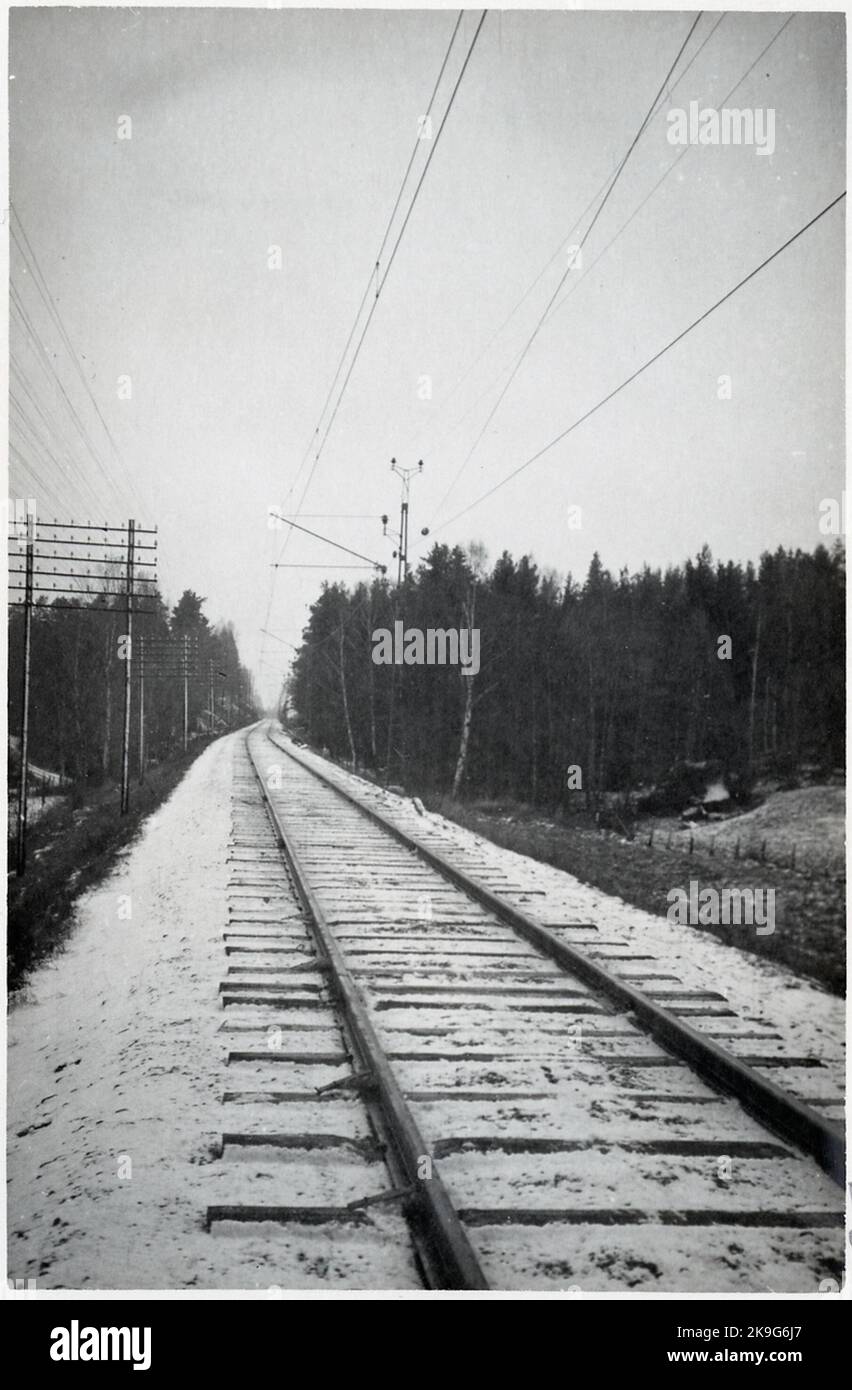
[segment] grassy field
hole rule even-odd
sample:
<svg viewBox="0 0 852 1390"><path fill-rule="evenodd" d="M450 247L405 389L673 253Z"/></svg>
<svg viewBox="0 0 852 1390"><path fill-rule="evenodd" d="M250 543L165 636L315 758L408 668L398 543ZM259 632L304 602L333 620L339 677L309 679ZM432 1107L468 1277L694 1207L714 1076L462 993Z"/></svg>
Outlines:
<svg viewBox="0 0 852 1390"><path fill-rule="evenodd" d="M680 830L678 822L641 821L633 840L587 826L550 821L527 808L500 808L475 803L464 805L446 798L432 801L429 807L497 844L566 871L583 882L652 913L665 916L668 909L667 893L678 886L688 891L690 880L696 880L702 888L775 889L775 933L761 936L737 926L701 927L732 945L790 967L795 973L816 979L837 995L845 992L845 872L842 866L844 795L842 788L812 788L771 794L758 810L693 830ZM767 841L765 862L760 857L763 841Z"/></svg>
<svg viewBox="0 0 852 1390"><path fill-rule="evenodd" d="M9 844L7 959L10 992L20 988L31 968L59 947L68 935L75 898L101 880L114 864L120 850L134 839L144 819L168 797L210 740L198 739L187 753L148 770L144 784L131 783L131 809L125 817L119 816L119 787L107 784L91 792L80 807L73 810L71 797L61 797L28 828L26 874L17 879L14 869L14 841Z"/></svg>

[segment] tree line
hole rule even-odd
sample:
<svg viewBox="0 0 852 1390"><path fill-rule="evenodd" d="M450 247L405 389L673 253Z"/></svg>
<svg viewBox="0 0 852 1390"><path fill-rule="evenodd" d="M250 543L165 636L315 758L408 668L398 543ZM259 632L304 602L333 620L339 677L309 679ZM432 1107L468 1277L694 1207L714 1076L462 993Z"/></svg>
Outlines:
<svg viewBox="0 0 852 1390"><path fill-rule="evenodd" d="M792 774L806 763L826 772L844 764L844 667L845 552L839 541L832 550L766 552L757 564L715 563L707 547L683 565L614 576L595 553L584 582L540 572L532 558L504 553L489 570L481 549L437 546L399 588L382 579L353 588L327 583L313 605L286 691L282 714L310 743L385 780L412 789L512 799L556 808L578 787L592 807L605 792L625 792L652 785L678 763L714 761L742 786L761 772ZM476 676L449 665L375 664L373 633L402 621L406 630L479 628L482 651Z"/></svg>
<svg viewBox="0 0 852 1390"><path fill-rule="evenodd" d="M32 616L29 747L30 763L72 781L104 781L118 776L121 767L127 623L123 598L118 595L100 608L93 603L74 608L62 597L35 603ZM186 722L190 739L241 725L258 716L258 707L250 672L241 665L233 627L227 623L212 628L203 612L204 599L187 589L171 612L157 592L145 595L145 606L152 612L134 614L131 665L132 685L131 768L139 770L140 670L144 670L144 756L146 764L164 759L183 748L184 709L183 652L187 652ZM17 747L22 705L24 613L21 606L12 606L9 615L9 686L10 778L18 776Z"/></svg>

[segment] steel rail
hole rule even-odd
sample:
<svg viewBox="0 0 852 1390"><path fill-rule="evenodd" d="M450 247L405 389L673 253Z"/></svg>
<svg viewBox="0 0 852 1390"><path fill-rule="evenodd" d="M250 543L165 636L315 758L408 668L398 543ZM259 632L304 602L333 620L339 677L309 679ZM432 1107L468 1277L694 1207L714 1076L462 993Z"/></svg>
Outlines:
<svg viewBox="0 0 852 1390"><path fill-rule="evenodd" d="M329 776L274 739L267 728L269 742L397 840L568 971L581 978L620 1007L629 1011L666 1050L681 1058L714 1087L735 1097L763 1125L811 1155L825 1172L841 1187L845 1184L845 1139L837 1127L696 1029L559 938L552 931L469 876L438 851L422 843L376 809L365 804Z"/></svg>
<svg viewBox="0 0 852 1390"><path fill-rule="evenodd" d="M437 1171L426 1177L419 1171L425 1158L432 1167L431 1154L393 1072L393 1068L370 1021L366 1002L351 974L258 767L248 738L255 724L244 735L245 745L277 838L316 941L321 962L326 963L329 985L343 1014L358 1076L366 1076L368 1092L379 1105L382 1137L388 1141L391 1173L398 1172L402 1180L403 1207L427 1283L434 1288L460 1290L487 1290L487 1281L459 1216Z"/></svg>

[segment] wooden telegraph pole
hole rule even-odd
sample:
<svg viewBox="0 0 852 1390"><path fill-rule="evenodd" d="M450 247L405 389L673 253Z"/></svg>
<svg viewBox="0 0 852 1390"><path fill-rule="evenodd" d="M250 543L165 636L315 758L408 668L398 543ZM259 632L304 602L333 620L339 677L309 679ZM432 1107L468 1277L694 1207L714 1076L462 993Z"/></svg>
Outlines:
<svg viewBox="0 0 852 1390"><path fill-rule="evenodd" d="M125 564L124 593L127 629L122 653L126 661L124 727L121 788L121 814L129 807L129 747L133 611L152 613L157 610L143 605L153 600L156 581L156 529L142 529L132 520L122 526L84 522L37 521L33 513L27 516L26 532L19 524L9 536L10 602L24 605L24 640L21 727L21 782L17 812L16 873L23 875L26 861L27 801L29 762L33 608L36 595L49 601L51 618L69 611L116 613L120 600L111 584L120 574L119 565ZM136 558L141 551L149 551L149 559ZM127 560L113 554L125 551Z"/></svg>
<svg viewBox="0 0 852 1390"><path fill-rule="evenodd" d="M190 676L190 664L198 659L195 641L186 634L182 636L150 637L144 638L140 635L137 640L137 663L139 667L139 781L144 781L146 754L146 706L145 697L146 683L157 682L162 679L179 679L183 685L183 747L187 747L188 729L188 684Z"/></svg>
<svg viewBox="0 0 852 1390"><path fill-rule="evenodd" d="M19 877L24 874L26 862L26 840L28 772L29 706L33 593L35 518L29 513L26 521L24 607L24 648L20 753L21 760L19 793L17 817L16 858L16 873Z"/></svg>
<svg viewBox="0 0 852 1390"><path fill-rule="evenodd" d="M132 632L133 616L132 602L133 592L135 522L130 518L127 531L126 598L126 628L124 706L122 752L121 794L121 815L127 814L129 808L130 731L131 719Z"/></svg>
<svg viewBox="0 0 852 1390"><path fill-rule="evenodd" d="M184 753L188 748L188 635L185 634L183 648L183 683L184 687L183 722L183 743Z"/></svg>
<svg viewBox="0 0 852 1390"><path fill-rule="evenodd" d="M145 767L145 741L144 718L144 638L140 633L139 640L139 784L144 783Z"/></svg>

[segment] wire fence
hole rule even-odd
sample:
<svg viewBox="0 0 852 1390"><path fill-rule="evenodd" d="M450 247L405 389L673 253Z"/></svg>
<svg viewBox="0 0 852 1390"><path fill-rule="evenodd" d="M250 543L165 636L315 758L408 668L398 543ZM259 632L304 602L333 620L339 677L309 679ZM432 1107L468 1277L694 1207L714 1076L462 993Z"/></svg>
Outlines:
<svg viewBox="0 0 852 1390"><path fill-rule="evenodd" d="M709 833L702 830L643 827L634 837L649 848L679 851L687 855L699 854L736 861L748 861L776 866L810 877L845 877L845 851L834 847L827 849L785 837L747 833L741 835Z"/></svg>

